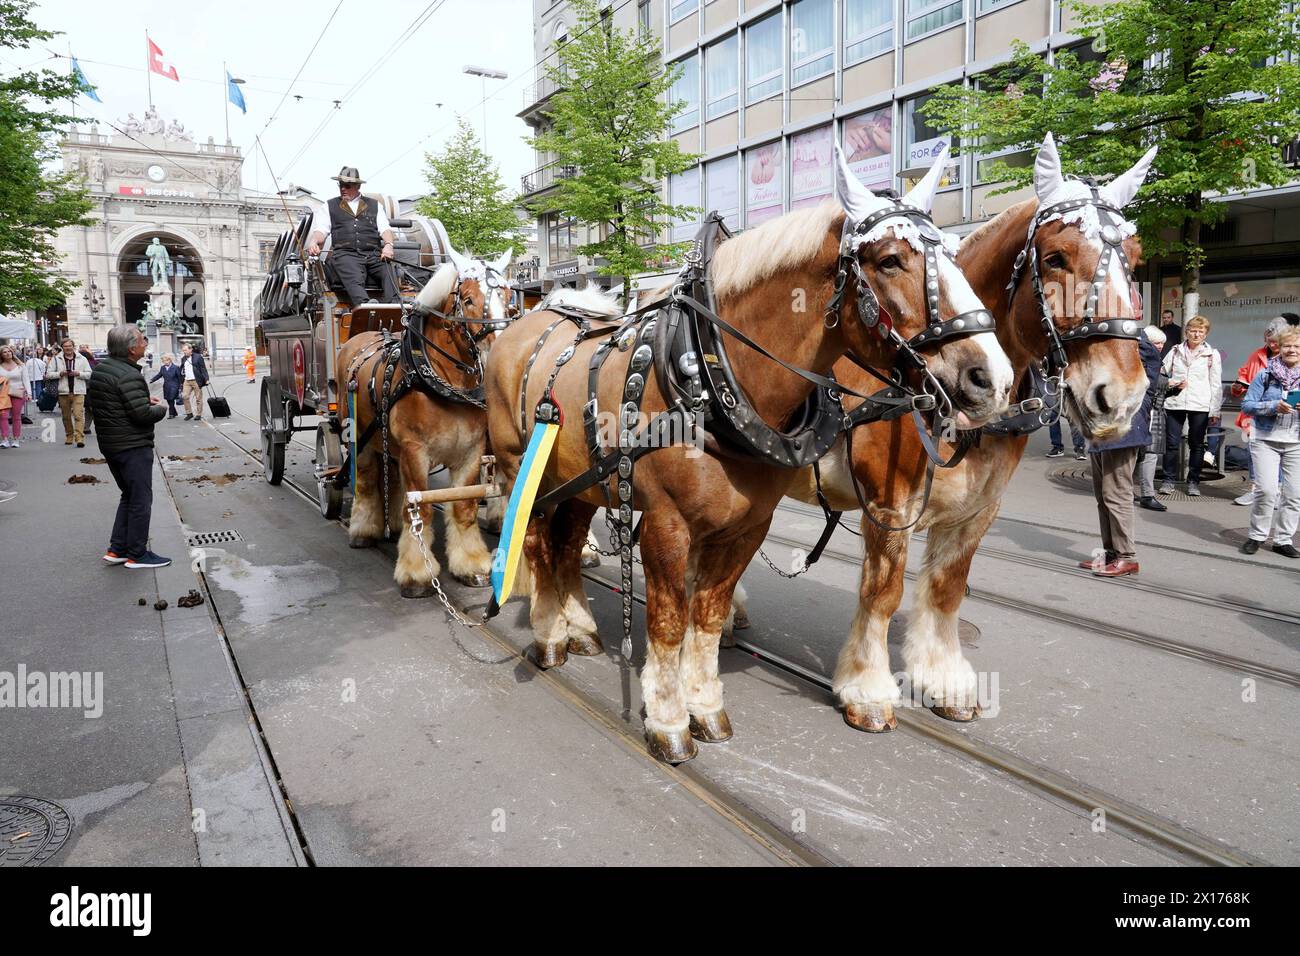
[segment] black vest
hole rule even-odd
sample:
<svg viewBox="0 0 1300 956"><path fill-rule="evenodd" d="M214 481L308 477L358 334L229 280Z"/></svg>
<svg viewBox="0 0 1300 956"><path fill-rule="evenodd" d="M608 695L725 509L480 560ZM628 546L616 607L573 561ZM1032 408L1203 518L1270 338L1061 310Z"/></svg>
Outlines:
<svg viewBox="0 0 1300 956"><path fill-rule="evenodd" d="M359 197L359 213L354 217L340 197L332 197L327 204L330 216L332 250L364 253L378 251L380 247L380 237L377 226L377 206L375 200Z"/></svg>

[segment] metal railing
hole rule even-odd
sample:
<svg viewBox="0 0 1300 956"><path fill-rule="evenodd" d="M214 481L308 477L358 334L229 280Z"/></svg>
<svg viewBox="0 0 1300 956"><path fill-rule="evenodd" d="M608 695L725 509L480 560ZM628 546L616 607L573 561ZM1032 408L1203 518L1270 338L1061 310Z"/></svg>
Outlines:
<svg viewBox="0 0 1300 956"><path fill-rule="evenodd" d="M571 165L563 165L553 161L540 167L521 177L521 191L525 194L536 192L548 187L559 179L571 178L576 175L577 166Z"/></svg>

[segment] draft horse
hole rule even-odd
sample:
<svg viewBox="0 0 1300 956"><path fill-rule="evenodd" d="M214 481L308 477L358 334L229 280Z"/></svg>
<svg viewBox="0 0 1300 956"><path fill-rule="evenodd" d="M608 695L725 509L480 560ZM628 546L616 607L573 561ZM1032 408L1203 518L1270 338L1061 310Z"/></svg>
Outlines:
<svg viewBox="0 0 1300 956"><path fill-rule="evenodd" d="M910 531L928 532L902 653L910 697L950 720L969 721L979 715L977 674L963 655L958 637L958 616L975 550L996 516L1006 487L1024 452L1028 434L1051 420L1059 405L1089 440L1104 441L1126 432L1149 384L1135 342L1141 323L1131 296L1131 270L1141 254L1133 225L1121 214L1144 180L1156 149L1105 186L1063 175L1059 156L1050 133L1037 154L1034 182L1036 197L1013 206L963 240L956 260L978 295L996 317L998 339L1014 367L1017 401L1003 419L968 435L966 456L953 468L937 470L927 506L921 491L926 455L915 432L895 421L864 424L853 441L851 463L839 446L821 464L821 488L834 510L870 509L861 521L865 550L857 612L832 680L847 723L860 730L881 733L897 726L893 710L903 695L891 669L886 639L889 622L901 603ZM793 497L816 503L814 476L808 471L791 487ZM855 388L869 381L860 370L842 361L835 367L836 377Z"/></svg>
<svg viewBox="0 0 1300 956"><path fill-rule="evenodd" d="M737 581L758 547L798 467L824 454L842 426L839 385L825 377L842 355L882 367L897 363L902 403L985 419L1001 410L991 363L1002 354L983 315L971 315L969 329L917 344L931 312L948 324L973 297L957 270L926 270L925 257L893 229L926 219L941 169L936 168L900 203L863 190L837 148L837 202L793 212L729 239L711 216L669 295L627 316L574 314L555 307L526 314L496 339L485 377L490 441L505 483L515 482L532 427L559 424L524 541L536 659L543 667L563 664L568 653L591 655L603 652L583 590L578 561L593 515L602 506L618 517L617 539L624 565L624 631L630 626L631 544L638 536L646 580L648 646L641 682L648 750L660 760L676 763L696 756L695 739L713 743L731 737L717 661L719 638ZM704 430L704 442L664 446L654 440L674 418ZM616 448L608 448L587 422L599 421L600 408L616 414ZM642 517L633 531L633 509Z"/></svg>
<svg viewBox="0 0 1300 956"><path fill-rule="evenodd" d="M434 594L433 579L441 572L432 552L432 504L420 504L424 540L416 541L411 533L409 512L403 505L404 491L426 491L430 471L445 465L452 485L475 484L486 447L487 426L482 384L483 362L491 336L508 320L509 286L503 273L511 252L490 263L450 251L449 257L419 293L399 337L373 331L349 339L341 349L338 363L355 406L353 427L356 438L355 488L348 534L351 548L371 547L389 530L401 528L394 577L404 598L423 598ZM477 524L478 499L452 502L444 509L447 558L452 575L464 584L486 587L492 561Z"/></svg>

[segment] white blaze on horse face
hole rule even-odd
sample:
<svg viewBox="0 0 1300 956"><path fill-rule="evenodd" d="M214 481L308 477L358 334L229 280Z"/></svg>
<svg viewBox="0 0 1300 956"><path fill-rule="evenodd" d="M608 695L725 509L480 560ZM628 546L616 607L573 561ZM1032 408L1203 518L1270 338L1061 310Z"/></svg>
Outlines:
<svg viewBox="0 0 1300 956"><path fill-rule="evenodd" d="M949 256L939 255L937 259L941 288L946 295L955 315L961 315L969 312L986 309L964 275ZM1014 373L1008 357L1002 348L994 331L975 333L971 338L987 355L987 369L994 388L1004 397L1009 395L1014 379Z"/></svg>

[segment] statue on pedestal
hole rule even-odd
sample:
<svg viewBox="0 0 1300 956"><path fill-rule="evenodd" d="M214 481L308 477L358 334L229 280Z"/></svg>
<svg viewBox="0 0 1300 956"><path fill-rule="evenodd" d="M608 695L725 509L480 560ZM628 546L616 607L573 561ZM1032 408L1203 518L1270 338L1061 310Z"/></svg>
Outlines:
<svg viewBox="0 0 1300 956"><path fill-rule="evenodd" d="M145 112L142 124L144 132L155 135L164 133L165 125L155 108L151 105Z"/></svg>
<svg viewBox="0 0 1300 956"><path fill-rule="evenodd" d="M150 272L155 288L167 289L167 276L171 262L168 252L158 237L154 237L144 252L150 264Z"/></svg>

